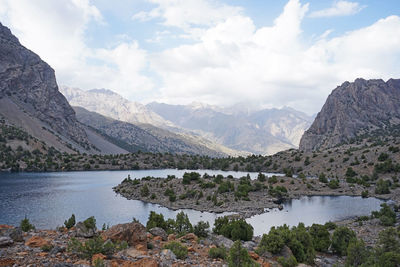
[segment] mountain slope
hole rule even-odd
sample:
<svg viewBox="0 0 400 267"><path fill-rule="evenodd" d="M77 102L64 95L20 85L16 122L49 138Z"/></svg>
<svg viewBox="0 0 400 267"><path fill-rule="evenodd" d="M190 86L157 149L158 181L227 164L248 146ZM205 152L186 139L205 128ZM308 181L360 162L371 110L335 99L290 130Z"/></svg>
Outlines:
<svg viewBox="0 0 400 267"><path fill-rule="evenodd" d="M227 155L223 151L211 149L204 145L200 144L197 141L180 134L176 134L160 128L147 124L142 124L136 125L126 122L115 120L87 110L81 107L74 107L78 120L101 133L109 137L111 141L112 141L132 152L140 150L146 152L155 152L153 153L163 152L193 154L216 156L223 156Z"/></svg>
<svg viewBox="0 0 400 267"><path fill-rule="evenodd" d="M288 108L280 109L267 109L256 111L251 111L243 109L226 109L226 110L208 105L200 105L196 103L191 105L171 105L153 102L147 105L147 107L165 119L182 128L193 131L206 138L233 149L247 151L257 154L271 154L285 149L297 147L300 139L304 131L311 123L311 118L305 114Z"/></svg>
<svg viewBox="0 0 400 267"><path fill-rule="evenodd" d="M141 123L152 124L152 125L165 128L173 125L163 119L158 115L150 110L145 106L139 103L129 101L117 94L109 90L103 89L95 89L87 91L81 90L77 88L72 88L64 86L61 86L60 90L65 96L71 105L83 107L88 110L114 119L131 123Z"/></svg>
<svg viewBox="0 0 400 267"><path fill-rule="evenodd" d="M346 143L362 135L368 136L377 130L388 130L392 127L400 124L400 79L391 79L386 82L382 80L371 80L357 79L352 83L346 82L334 89L327 99L324 105L311 126L304 134L300 143L300 149L306 151L317 150L321 150L333 147L342 143Z"/></svg>

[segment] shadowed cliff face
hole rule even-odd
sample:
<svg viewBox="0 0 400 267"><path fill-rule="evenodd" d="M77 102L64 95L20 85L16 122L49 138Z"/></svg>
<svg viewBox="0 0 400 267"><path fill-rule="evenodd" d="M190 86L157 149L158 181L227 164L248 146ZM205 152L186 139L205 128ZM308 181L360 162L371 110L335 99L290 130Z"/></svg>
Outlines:
<svg viewBox="0 0 400 267"><path fill-rule="evenodd" d="M330 148L364 134L370 134L375 130L386 129L390 126L400 124L400 79L391 79L386 82L382 80L371 80L357 79L352 83L346 82L332 91L322 109L318 114L312 125L304 134L300 142L300 150L310 151L313 150Z"/></svg>
<svg viewBox="0 0 400 267"><path fill-rule="evenodd" d="M74 141L84 147L87 147L89 143L85 132L80 124L76 120L75 113L63 95L59 92L55 77L54 70L37 55L20 44L17 38L13 35L9 29L0 23L0 98L9 98L23 110L49 125L54 131L67 138Z"/></svg>

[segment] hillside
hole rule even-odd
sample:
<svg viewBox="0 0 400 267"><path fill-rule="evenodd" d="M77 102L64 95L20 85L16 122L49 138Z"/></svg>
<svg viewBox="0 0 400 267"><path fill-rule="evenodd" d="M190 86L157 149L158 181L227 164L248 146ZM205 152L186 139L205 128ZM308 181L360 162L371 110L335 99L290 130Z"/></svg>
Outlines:
<svg viewBox="0 0 400 267"><path fill-rule="evenodd" d="M386 131L390 136L390 132L400 125L400 79L391 79L386 82L382 80L372 80L356 79L353 83L346 82L339 86L330 94L321 110L318 114L310 128L305 132L300 142L300 150L308 151L315 150L322 150L334 147L340 144L348 143L357 138L371 136L377 131L379 132Z"/></svg>
<svg viewBox="0 0 400 267"><path fill-rule="evenodd" d="M279 151L291 148L297 148L302 135L311 123L312 118L303 113L290 108L276 109L267 109L251 111L239 108L227 108L223 109L209 105L200 105L195 103L191 105L171 105L153 102L147 105L148 108L165 119L184 129L193 131L206 138L233 149L247 151L256 154L273 154Z"/></svg>
<svg viewBox="0 0 400 267"><path fill-rule="evenodd" d="M131 152L135 152L139 150L146 152L151 152L155 153L162 152L208 155L213 157L218 156L218 157L228 155L224 152L234 153L235 152L216 147L214 149L210 149L207 145L202 145L199 140L195 140L182 134L178 134L147 124L134 124L106 117L94 112L91 112L81 107L74 107L79 121L87 125L108 137L110 141L115 143Z"/></svg>

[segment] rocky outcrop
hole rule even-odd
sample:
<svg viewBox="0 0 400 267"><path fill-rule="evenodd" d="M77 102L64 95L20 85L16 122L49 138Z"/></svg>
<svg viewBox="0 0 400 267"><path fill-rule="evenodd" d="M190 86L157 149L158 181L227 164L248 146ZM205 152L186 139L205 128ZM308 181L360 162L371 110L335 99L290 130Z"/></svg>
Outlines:
<svg viewBox="0 0 400 267"><path fill-rule="evenodd" d="M300 150L308 151L317 150L321 150L333 147L342 143L346 143L355 138L365 135L370 135L376 130L388 130L391 126L400 124L400 79L391 79L386 82L382 80L371 80L357 79L352 83L346 82L332 91L321 110L318 114L310 128L305 132L300 142Z"/></svg>
<svg viewBox="0 0 400 267"><path fill-rule="evenodd" d="M112 240L113 241L126 241L129 246L139 247L138 246L142 247L147 248L147 241L146 228L139 223L133 223L119 224L112 227L103 233L103 238Z"/></svg>
<svg viewBox="0 0 400 267"><path fill-rule="evenodd" d="M13 35L9 29L0 23L0 98L9 98L24 111L48 125L53 131L83 147L88 147L89 143L85 132L83 128L76 119L75 113L63 95L59 92L55 76L54 70L37 55L20 44L17 38Z"/></svg>

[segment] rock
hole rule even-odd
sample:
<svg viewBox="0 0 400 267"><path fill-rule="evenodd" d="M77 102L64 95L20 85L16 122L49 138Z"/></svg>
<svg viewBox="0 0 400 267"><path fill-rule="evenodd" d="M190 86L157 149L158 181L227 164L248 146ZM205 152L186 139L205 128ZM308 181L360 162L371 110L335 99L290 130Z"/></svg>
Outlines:
<svg viewBox="0 0 400 267"><path fill-rule="evenodd" d="M172 265L172 262L176 260L176 256L171 250L167 249L163 249L160 254L160 259L161 261L160 266L163 267L168 267Z"/></svg>
<svg viewBox="0 0 400 267"><path fill-rule="evenodd" d="M0 97L7 98L18 106L23 107L24 111L49 125L54 131L79 144L83 144L88 145L89 143L86 133L83 127L77 120L74 111L64 96L59 92L54 71L52 68L37 55L20 44L17 38L13 35L9 29L0 23L0 92Z"/></svg>
<svg viewBox="0 0 400 267"><path fill-rule="evenodd" d="M146 228L142 224L133 222L133 223L120 224L113 226L102 234L103 238L107 239L111 239L113 241L125 241L131 246L135 246L139 244L146 248L147 248L147 241Z"/></svg>
<svg viewBox="0 0 400 267"><path fill-rule="evenodd" d="M168 237L168 241L172 241L176 239L176 235L174 234L169 234Z"/></svg>
<svg viewBox="0 0 400 267"><path fill-rule="evenodd" d="M23 233L21 229L22 228L16 227L18 228L11 229L9 234L10 238L12 238L14 242L22 242L24 241L23 237Z"/></svg>
<svg viewBox="0 0 400 267"><path fill-rule="evenodd" d="M155 236L153 240L157 242L159 242L163 240L161 236Z"/></svg>
<svg viewBox="0 0 400 267"><path fill-rule="evenodd" d="M243 243L243 247L245 248L249 251L253 251L256 246L256 243L253 241L247 241Z"/></svg>
<svg viewBox="0 0 400 267"><path fill-rule="evenodd" d="M293 256L293 254L291 250L288 246L285 245L282 249L278 255L279 256L281 256L285 258L289 258L289 257Z"/></svg>
<svg viewBox="0 0 400 267"><path fill-rule="evenodd" d="M259 255L252 251L250 251L249 254L252 259L257 260L259 259Z"/></svg>
<svg viewBox="0 0 400 267"><path fill-rule="evenodd" d="M165 230L159 227L153 227L155 228L151 228L149 231L152 235L157 236L163 237L162 238L163 241L167 241L168 236Z"/></svg>
<svg viewBox="0 0 400 267"><path fill-rule="evenodd" d="M148 258L144 258L134 262L125 260L112 260L110 266L113 267L157 267L159 266L156 260Z"/></svg>
<svg viewBox="0 0 400 267"><path fill-rule="evenodd" d="M78 237L80 237L89 238L94 236L96 232L96 229L86 227L84 223L82 222L78 222L75 227L76 235Z"/></svg>
<svg viewBox="0 0 400 267"><path fill-rule="evenodd" d="M127 249L123 251L122 250L122 254L133 258L138 258L136 257L142 256L147 254L146 251L135 249L137 248L129 248Z"/></svg>
<svg viewBox="0 0 400 267"><path fill-rule="evenodd" d="M344 142L346 142L362 134L369 133L364 131L366 129L383 129L386 122L396 124L400 119L400 79L390 79L386 82L380 79L373 80L356 79L353 83L346 82L339 86L331 93L309 129L305 132L300 141L299 150L307 151L327 149Z"/></svg>
<svg viewBox="0 0 400 267"><path fill-rule="evenodd" d="M52 255L54 255L61 252L65 252L66 250L66 248L65 247L55 246L50 250L49 254L50 253Z"/></svg>
<svg viewBox="0 0 400 267"><path fill-rule="evenodd" d="M230 249L233 245L234 242L231 240L221 235L214 235L210 238L212 242L212 243L218 247L224 246L225 248Z"/></svg>
<svg viewBox="0 0 400 267"><path fill-rule="evenodd" d="M194 233L189 233L185 235L178 239L180 240L183 241L181 240L193 241L197 242L198 238Z"/></svg>
<svg viewBox="0 0 400 267"><path fill-rule="evenodd" d="M39 247L39 248L46 245L47 246L51 245L50 244L47 240L39 236L33 236L25 242L25 245L31 247Z"/></svg>
<svg viewBox="0 0 400 267"><path fill-rule="evenodd" d="M0 237L0 247L4 247L12 245L14 243L12 239L12 238L5 236L4 237Z"/></svg>

